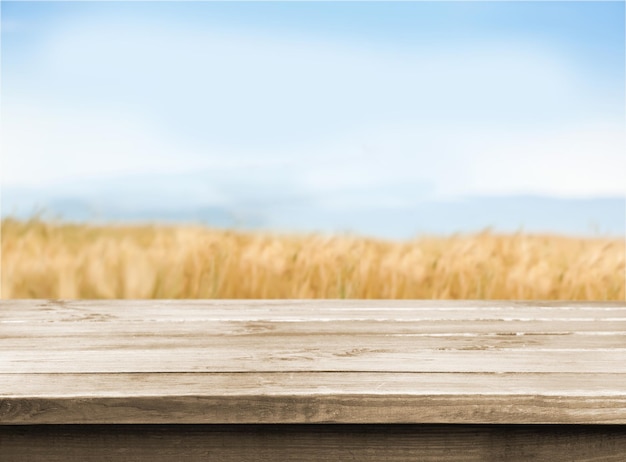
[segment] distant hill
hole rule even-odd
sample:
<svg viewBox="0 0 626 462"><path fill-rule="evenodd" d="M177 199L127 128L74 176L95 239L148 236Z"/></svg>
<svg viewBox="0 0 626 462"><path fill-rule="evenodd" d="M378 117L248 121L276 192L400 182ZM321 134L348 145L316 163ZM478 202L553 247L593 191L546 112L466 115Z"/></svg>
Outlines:
<svg viewBox="0 0 626 462"><path fill-rule="evenodd" d="M478 231L490 227L495 231L512 232L520 230L585 236L600 235L623 236L626 231L626 199L618 197L565 199L561 198L534 196L471 197L443 200L419 193L421 185L393 185L376 191L362 190L337 191L322 197L308 193L286 179L274 180L253 173L232 179L198 173L174 176L160 175L78 182L44 189L2 188L2 216L28 217L43 209L45 217L58 217L69 221L202 223L213 227L308 232L345 232L389 238L408 238L421 234L448 234ZM380 197L400 199L385 206Z"/></svg>

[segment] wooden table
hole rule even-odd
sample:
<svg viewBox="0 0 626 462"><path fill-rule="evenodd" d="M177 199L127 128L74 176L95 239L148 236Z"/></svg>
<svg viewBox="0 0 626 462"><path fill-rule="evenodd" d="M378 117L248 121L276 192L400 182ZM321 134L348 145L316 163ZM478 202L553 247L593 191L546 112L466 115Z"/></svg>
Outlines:
<svg viewBox="0 0 626 462"><path fill-rule="evenodd" d="M155 461L186 460L251 461L318 460L394 461L403 460L445 461L590 460L626 461L626 303L431 301L75 301L15 300L0 303L0 461Z"/></svg>

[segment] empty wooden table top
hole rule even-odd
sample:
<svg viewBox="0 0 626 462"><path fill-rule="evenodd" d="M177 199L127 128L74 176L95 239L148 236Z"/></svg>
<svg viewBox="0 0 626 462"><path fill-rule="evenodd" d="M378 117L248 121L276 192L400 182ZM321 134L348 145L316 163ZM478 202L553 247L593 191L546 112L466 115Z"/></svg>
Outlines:
<svg viewBox="0 0 626 462"><path fill-rule="evenodd" d="M160 423L353 423L626 424L626 303L547 302L294 300L72 301L14 300L0 303L0 424L109 423L123 424Z"/></svg>

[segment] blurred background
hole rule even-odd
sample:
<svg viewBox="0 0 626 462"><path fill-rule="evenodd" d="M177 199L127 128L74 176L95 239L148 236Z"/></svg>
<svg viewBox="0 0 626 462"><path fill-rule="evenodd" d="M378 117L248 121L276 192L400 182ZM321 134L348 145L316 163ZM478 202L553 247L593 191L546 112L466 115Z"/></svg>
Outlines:
<svg viewBox="0 0 626 462"><path fill-rule="evenodd" d="M259 297L508 298L623 299L626 190L625 3L618 2L2 2L1 6L1 139L2 297ZM280 239L271 233L300 236Z"/></svg>
<svg viewBox="0 0 626 462"><path fill-rule="evenodd" d="M626 144L623 2L275 2L2 2L2 215L25 217L38 211L72 220L194 222L229 228L345 232L406 239L421 233L452 233L484 229L542 231L581 235L623 235L625 230Z"/></svg>

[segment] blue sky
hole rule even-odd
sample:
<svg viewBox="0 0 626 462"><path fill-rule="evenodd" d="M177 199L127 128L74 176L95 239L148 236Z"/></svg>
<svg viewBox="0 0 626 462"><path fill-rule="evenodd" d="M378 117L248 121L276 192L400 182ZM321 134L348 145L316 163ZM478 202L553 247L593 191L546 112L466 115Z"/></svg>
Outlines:
<svg viewBox="0 0 626 462"><path fill-rule="evenodd" d="M93 184L126 178L137 184L152 175L169 175L166 187L135 184L132 189L163 203L192 199L206 205L227 207L235 201L233 190L279 190L286 196L304 196L319 209L399 208L430 200L475 196L536 195L567 198L623 196L626 167L624 24L624 2L176 2L2 2L2 185L7 188L38 189L46 194L85 195Z"/></svg>

